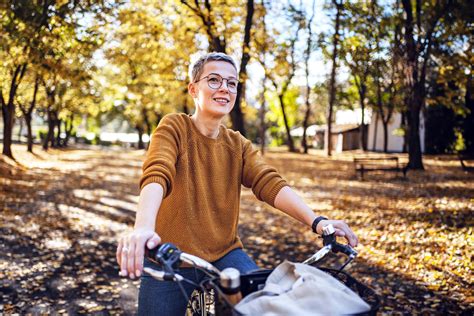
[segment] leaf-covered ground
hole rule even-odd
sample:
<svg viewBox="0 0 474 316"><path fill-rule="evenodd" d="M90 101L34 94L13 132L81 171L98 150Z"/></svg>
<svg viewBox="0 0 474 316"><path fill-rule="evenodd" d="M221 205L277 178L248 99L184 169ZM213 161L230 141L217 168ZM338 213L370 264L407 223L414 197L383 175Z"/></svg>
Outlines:
<svg viewBox="0 0 474 316"><path fill-rule="evenodd" d="M119 278L115 257L116 237L131 228L138 199L137 181L139 176L143 151L116 149L101 150L93 148L40 151L33 155L26 152L23 146L13 146L19 164L0 157L0 207L2 218L0 225L0 314L27 313L40 314L61 313L78 314L131 314L135 313L138 282ZM304 155L276 151L266 154L267 158L318 213L332 218L345 219L360 238L359 257L346 270L354 276L369 285L382 297L381 313L472 314L474 310L473 276L474 242L474 175L462 171L456 159L446 156L424 157L426 172L410 171L407 179L392 173L366 175L364 181L355 176L352 162L353 152L326 158L320 152ZM307 228L255 199L250 190L245 189L242 194L241 235L247 249L262 267L272 267L284 259L303 260L322 245Z"/></svg>

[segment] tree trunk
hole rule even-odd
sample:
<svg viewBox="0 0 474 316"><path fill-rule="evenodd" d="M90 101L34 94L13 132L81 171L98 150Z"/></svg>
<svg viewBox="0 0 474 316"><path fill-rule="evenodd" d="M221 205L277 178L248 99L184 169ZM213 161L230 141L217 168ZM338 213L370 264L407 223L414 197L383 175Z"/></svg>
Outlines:
<svg viewBox="0 0 474 316"><path fill-rule="evenodd" d="M250 60L250 47L251 33L252 23L254 12L254 0L247 0L247 13L244 31L244 38L242 50L242 55L240 68L239 75L239 79L241 82L238 86L236 99L234 107L230 113L233 129L239 131L244 137L246 134L243 115L241 108L241 103L245 96L245 86L247 78L247 72L246 68L249 60Z"/></svg>
<svg viewBox="0 0 474 316"><path fill-rule="evenodd" d="M415 40L414 28L415 24L411 0L402 0L403 8L406 16L404 20L405 32L406 53L405 64L405 80L408 93L407 99L408 113L408 154L409 158L408 167L411 169L416 169L423 170L424 168L422 160L422 156L419 131L420 113L421 108L424 102L424 81L425 72L419 70L419 60L420 58L419 43L417 43L420 39ZM418 29L420 28L421 22L421 7L417 1L416 13ZM429 49L424 56L424 64L429 57Z"/></svg>
<svg viewBox="0 0 474 316"><path fill-rule="evenodd" d="M294 144L293 139L290 133L290 129L287 118L285 108L284 99L282 94L279 94L279 99L282 111L285 126L287 138L287 143L290 152L296 152L296 150Z"/></svg>
<svg viewBox="0 0 474 316"><path fill-rule="evenodd" d="M307 131L309 119L311 112L309 101L308 99L306 102L305 117L304 115L303 126L303 134L302 139L303 153L307 155L308 151L309 146L307 140ZM309 99L308 95L307 98ZM309 88L307 91L308 92Z"/></svg>
<svg viewBox="0 0 474 316"><path fill-rule="evenodd" d="M188 90L187 86L185 86L182 91L185 97L184 98L183 107L183 111L185 114L189 114L190 113L189 111L188 100L187 93L188 95ZM150 135L151 137L151 134Z"/></svg>
<svg viewBox="0 0 474 316"><path fill-rule="evenodd" d="M261 106L259 116L260 114L260 138L261 144L260 142L261 150L261 154L264 155L265 151L265 143L266 125L265 121L266 103L265 95L266 89L266 82L267 78L265 73L262 85L261 102Z"/></svg>
<svg viewBox="0 0 474 316"><path fill-rule="evenodd" d="M409 169L415 169L422 170L424 169L422 159L422 155L421 148L419 126L420 128L420 109L417 105L409 109L408 116L408 141ZM419 97L415 92L415 97L417 98ZM414 102L419 102L419 99Z"/></svg>
<svg viewBox="0 0 474 316"><path fill-rule="evenodd" d="M359 140L360 144L360 148L364 151L366 151L366 133L364 121L365 119L365 90L366 92L365 83L361 82L360 98L361 114L361 124L359 128L360 133L359 131L360 138Z"/></svg>
<svg viewBox="0 0 474 316"><path fill-rule="evenodd" d="M148 112L146 108L142 108L142 112L143 120L145 127L145 129L142 128L142 133L143 131L145 135L146 133L151 139L152 130L150 129L152 129L148 116ZM147 144L147 149L150 143L150 139Z"/></svg>
<svg viewBox="0 0 474 316"><path fill-rule="evenodd" d="M47 151L49 148L50 144L54 146L54 137L55 119L55 115L54 110L48 109L47 111L48 131L46 136L43 142L43 150Z"/></svg>
<svg viewBox="0 0 474 316"><path fill-rule="evenodd" d="M55 120L53 106L54 108L56 93L55 88L48 87L46 83L44 83L45 91L46 89L47 103L48 104L47 111L48 131L46 136L43 142L43 150L47 151L49 148L49 143L53 144Z"/></svg>
<svg viewBox="0 0 474 316"><path fill-rule="evenodd" d="M0 88L0 101L2 109L3 120L4 124L3 143L3 147L2 154L12 159L14 159L11 149L12 141L12 133L14 124L15 114L15 106L14 99L19 85L26 71L27 65L25 62L25 64L19 65L15 68L10 85L10 90L8 96L8 100L5 100L3 96L3 92Z"/></svg>
<svg viewBox="0 0 474 316"><path fill-rule="evenodd" d="M375 112L375 120L374 127L373 142L372 151L376 151L376 143L378 130L378 126L379 116L378 112Z"/></svg>
<svg viewBox="0 0 474 316"><path fill-rule="evenodd" d="M137 124L136 129L138 133L138 149L145 149L145 147L142 139L143 133L143 128Z"/></svg>
<svg viewBox="0 0 474 316"><path fill-rule="evenodd" d="M388 151L388 121L386 121L382 120L383 125L384 139L384 148L383 150L386 154Z"/></svg>
<svg viewBox="0 0 474 316"><path fill-rule="evenodd" d="M3 133L3 149L2 154L12 159L14 159L11 149L12 139L12 133L14 122L14 114L11 108L9 107L2 107L3 120L4 124Z"/></svg>
<svg viewBox="0 0 474 316"><path fill-rule="evenodd" d="M20 119L19 121L20 123L18 134L18 142L21 143L21 138L23 130L23 120Z"/></svg>
<svg viewBox="0 0 474 316"><path fill-rule="evenodd" d="M231 118L232 126L233 129L240 132L243 136L246 136L246 134L243 115L241 107L241 102L244 95L245 86L245 82L241 82L238 86L237 91L236 103L235 103L234 107L230 113Z"/></svg>
<svg viewBox="0 0 474 316"><path fill-rule="evenodd" d="M408 115L406 110L403 110L401 114L401 127L402 127L404 131L403 140L403 146L402 151L403 153L407 153L408 151L408 126L407 119Z"/></svg>
<svg viewBox="0 0 474 316"><path fill-rule="evenodd" d="M467 77L465 99L465 107L470 111L463 120L462 125L462 134L464 139L465 147L465 152L472 154L474 154L474 124L472 123L474 120L474 100L473 95L474 87L474 83L472 79L472 64L471 69Z"/></svg>
<svg viewBox="0 0 474 316"><path fill-rule="evenodd" d="M56 136L55 145L56 148L62 147L61 140L61 125L62 121L61 119L57 119L55 120L57 132Z"/></svg>
<svg viewBox="0 0 474 316"><path fill-rule="evenodd" d="M307 130L309 119L311 114L310 97L311 90L309 82L309 61L311 53L312 39L312 22L314 18L315 14L315 0L313 0L312 5L312 14L308 22L308 36L305 54L305 66L306 88L306 95L305 104L306 108L303 123L303 134L302 141L303 151L306 155L308 153Z"/></svg>
<svg viewBox="0 0 474 316"><path fill-rule="evenodd" d="M29 114L25 116L24 117L27 128L27 151L31 153L33 153L33 143L32 124L32 116L33 115Z"/></svg>
<svg viewBox="0 0 474 316"><path fill-rule="evenodd" d="M74 114L71 114L64 122L65 138L63 143L64 147L67 147L68 145L69 140L72 133L73 128Z"/></svg>
<svg viewBox="0 0 474 316"><path fill-rule="evenodd" d="M37 95L38 90L40 82L40 78L37 74L36 76L34 90L32 99L28 108L27 110L20 102L19 106L23 114L24 119L27 126L27 151L33 153L33 142L32 125L31 127L32 121L32 117L33 109L35 108Z"/></svg>
<svg viewBox="0 0 474 316"><path fill-rule="evenodd" d="M330 156L332 155L332 140L331 142L332 127L333 111L335 102L336 94L336 75L337 63L339 35L340 22L340 18L342 13L343 5L342 0L339 4L336 0L333 0L333 3L336 7L335 32L334 31L333 42L332 65L330 81L330 86L329 101L327 117L327 128L325 136L325 142L327 150L327 155Z"/></svg>

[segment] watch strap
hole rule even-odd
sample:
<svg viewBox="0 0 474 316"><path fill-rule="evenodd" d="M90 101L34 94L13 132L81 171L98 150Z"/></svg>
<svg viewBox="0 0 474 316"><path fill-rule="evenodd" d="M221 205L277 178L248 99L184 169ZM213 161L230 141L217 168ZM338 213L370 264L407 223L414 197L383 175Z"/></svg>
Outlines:
<svg viewBox="0 0 474 316"><path fill-rule="evenodd" d="M324 220L328 220L328 218L321 216L317 216L319 217L316 217L311 226L312 227L312 231L315 233L317 233L317 229L316 231L317 225L318 225L320 221Z"/></svg>

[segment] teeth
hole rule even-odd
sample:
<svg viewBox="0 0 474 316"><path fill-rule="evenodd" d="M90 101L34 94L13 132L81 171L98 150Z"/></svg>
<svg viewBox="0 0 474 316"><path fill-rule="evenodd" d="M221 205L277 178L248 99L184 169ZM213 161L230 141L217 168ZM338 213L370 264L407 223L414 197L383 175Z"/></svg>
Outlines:
<svg viewBox="0 0 474 316"><path fill-rule="evenodd" d="M219 98L215 98L217 99L213 99L219 102L228 102L228 100Z"/></svg>

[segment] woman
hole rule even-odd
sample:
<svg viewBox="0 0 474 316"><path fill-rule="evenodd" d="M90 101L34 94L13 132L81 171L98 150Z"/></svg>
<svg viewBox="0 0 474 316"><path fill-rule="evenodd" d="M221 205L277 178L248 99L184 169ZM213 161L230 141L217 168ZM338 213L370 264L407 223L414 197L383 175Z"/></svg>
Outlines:
<svg viewBox="0 0 474 316"><path fill-rule="evenodd" d="M117 259L121 268L120 275L133 278L141 276L139 299L139 314L184 315L187 301L176 283L157 281L147 275L142 275L145 243L150 249L162 242L172 242L184 251L198 256L213 263L219 269L235 267L242 273L259 268L245 253L237 232L241 185L251 188L257 198L264 201L291 216L320 234L324 225L333 224L337 234L346 238L351 246L357 246L357 237L343 221L331 220L316 215L295 193L273 168L265 164L252 144L239 133L226 128L221 124L223 119L233 108L236 98L238 79L237 67L231 57L222 53L210 53L199 58L192 68L188 90L195 103L194 115L171 114L164 117L153 134L143 167L143 174L140 180L141 189L134 231L120 239L117 249ZM198 282L202 276L191 268L182 268L179 273ZM192 293L193 287L186 284L185 289L188 296ZM145 261L145 265L153 266L151 262Z"/></svg>

